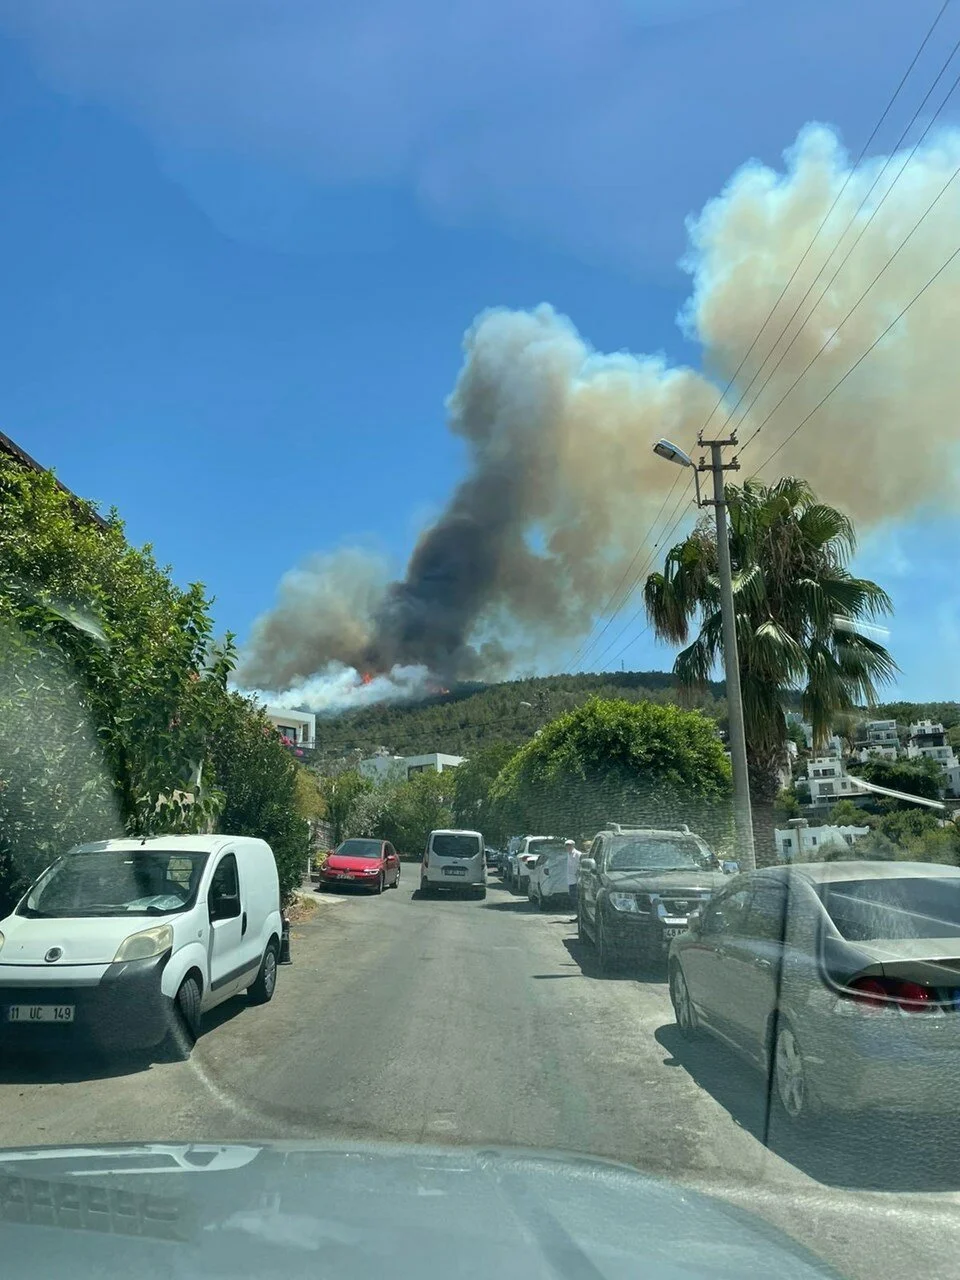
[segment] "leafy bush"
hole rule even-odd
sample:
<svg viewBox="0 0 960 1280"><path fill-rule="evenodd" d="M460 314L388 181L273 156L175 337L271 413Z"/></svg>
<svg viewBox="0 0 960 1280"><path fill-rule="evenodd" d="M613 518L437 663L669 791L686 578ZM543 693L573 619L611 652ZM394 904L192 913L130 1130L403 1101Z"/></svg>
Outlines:
<svg viewBox="0 0 960 1280"><path fill-rule="evenodd" d="M92 725L88 693L56 645L46 645L8 623L0 626L0 915L5 914L35 876L65 849L80 841L123 834L123 823L111 769Z"/></svg>
<svg viewBox="0 0 960 1280"><path fill-rule="evenodd" d="M218 786L224 793L224 806L219 819L219 829L228 834L256 836L267 841L275 854L283 898L288 897L301 882L308 865L310 850L310 827L299 807L299 766L264 715L251 701L234 692L223 697L209 749L209 756Z"/></svg>
<svg viewBox="0 0 960 1280"><path fill-rule="evenodd" d="M273 845L285 893L300 882L308 851L306 800L296 764L255 706L225 689L234 659L233 642L213 646L210 610L200 583L181 590L146 548L131 548L115 515L103 525L92 520L87 506L58 487L52 474L32 471L0 457L0 911L44 865L75 842L130 833L219 830L263 837Z"/></svg>
<svg viewBox="0 0 960 1280"><path fill-rule="evenodd" d="M517 832L552 834L593 831L609 820L648 826L677 826L685 822L716 840L728 837L730 817L730 768L713 722L699 713L646 702L594 700L549 724L511 759L498 776L491 793L503 826Z"/></svg>

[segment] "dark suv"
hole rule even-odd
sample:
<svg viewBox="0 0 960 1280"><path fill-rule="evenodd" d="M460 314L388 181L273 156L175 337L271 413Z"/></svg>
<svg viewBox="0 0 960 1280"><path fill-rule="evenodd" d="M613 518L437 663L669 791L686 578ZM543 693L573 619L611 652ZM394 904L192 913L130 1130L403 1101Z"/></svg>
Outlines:
<svg viewBox="0 0 960 1280"><path fill-rule="evenodd" d="M612 823L595 837L588 854L581 859L579 869L578 934L594 943L601 972L610 970L619 960L631 959L649 963L665 958L671 939L686 930L687 918L725 882L727 873L738 870L736 862L721 863L703 839L685 827L675 830L626 827Z"/></svg>

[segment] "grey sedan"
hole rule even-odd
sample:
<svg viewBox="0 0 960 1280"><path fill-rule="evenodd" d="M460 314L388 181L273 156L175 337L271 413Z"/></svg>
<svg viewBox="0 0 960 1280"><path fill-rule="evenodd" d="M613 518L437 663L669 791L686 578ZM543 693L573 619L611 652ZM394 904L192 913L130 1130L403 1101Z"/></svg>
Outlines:
<svg viewBox="0 0 960 1280"><path fill-rule="evenodd" d="M771 1077L773 1096L790 1119L825 1110L891 1109L912 1112L941 1112L957 1097L960 1084L960 868L930 863L847 861L773 868L738 876L712 898L669 949L669 987L678 1027L689 1036L703 1029L722 1039Z"/></svg>

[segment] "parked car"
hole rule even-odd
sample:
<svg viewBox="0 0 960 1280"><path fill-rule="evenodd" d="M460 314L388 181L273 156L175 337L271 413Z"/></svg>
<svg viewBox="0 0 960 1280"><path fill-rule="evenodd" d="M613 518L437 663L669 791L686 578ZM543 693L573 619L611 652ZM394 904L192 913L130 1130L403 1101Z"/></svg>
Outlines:
<svg viewBox="0 0 960 1280"><path fill-rule="evenodd" d="M703 839L685 827L674 830L626 827L613 822L595 837L588 854L579 863L578 936L595 944L600 971L606 971L625 959L649 963L665 958L671 939L685 930L689 913L701 907L713 892L728 882L727 871L737 870L735 862L722 864Z"/></svg>
<svg viewBox="0 0 960 1280"><path fill-rule="evenodd" d="M567 870L568 857L563 841L551 841L549 848L541 850L531 870L528 891L528 897L542 910L546 910L553 903L557 903L562 899L565 904L569 902Z"/></svg>
<svg viewBox="0 0 960 1280"><path fill-rule="evenodd" d="M709 901L670 948L669 991L680 1030L688 1036L703 1028L726 1042L772 1078L772 1094L791 1120L824 1110L888 1109L941 1114L955 1090L960 1052L960 868L936 864L853 860L771 868L738 876Z"/></svg>
<svg viewBox="0 0 960 1280"><path fill-rule="evenodd" d="M563 846L563 838L529 835L521 839L514 854L512 854L508 862L507 881L511 888L521 894L527 894L531 872L541 852L550 847Z"/></svg>
<svg viewBox="0 0 960 1280"><path fill-rule="evenodd" d="M489 868L498 866L500 855L500 851L494 848L487 846L484 851L486 866Z"/></svg>
<svg viewBox="0 0 960 1280"><path fill-rule="evenodd" d="M0 926L0 1034L5 1042L55 1041L62 1053L74 1035L86 1035L109 1049L147 1048L167 1039L179 1057L188 1054L206 1011L244 990L253 1004L268 1002L274 994L283 928L276 863L270 846L260 839L222 835L182 835L108 840L74 847L43 872Z"/></svg>
<svg viewBox="0 0 960 1280"><path fill-rule="evenodd" d="M401 874L400 858L390 841L371 838L350 838L341 843L327 859L320 871L319 884L321 888L336 888L350 886L360 887L374 893L381 893L387 887L398 888Z"/></svg>
<svg viewBox="0 0 960 1280"><path fill-rule="evenodd" d="M506 847L500 851L500 855L498 859L498 871L502 878L509 883L511 872L511 859L514 858L522 842L522 837L511 837L508 841Z"/></svg>
<svg viewBox="0 0 960 1280"><path fill-rule="evenodd" d="M420 892L423 897L439 889L472 889L475 897L486 897L487 878L483 836L480 832L464 830L436 830L429 833L421 870Z"/></svg>

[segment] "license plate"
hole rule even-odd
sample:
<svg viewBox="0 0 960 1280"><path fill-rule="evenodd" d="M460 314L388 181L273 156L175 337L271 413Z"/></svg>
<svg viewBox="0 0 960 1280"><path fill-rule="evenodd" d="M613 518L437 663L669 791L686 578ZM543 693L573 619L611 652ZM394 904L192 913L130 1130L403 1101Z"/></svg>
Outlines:
<svg viewBox="0 0 960 1280"><path fill-rule="evenodd" d="M460 876L465 876L466 872L466 868L462 867L446 867L442 870L445 875Z"/></svg>
<svg viewBox="0 0 960 1280"><path fill-rule="evenodd" d="M43 1005L14 1005L7 1008L7 1021L13 1023L71 1023L74 1019L75 1006Z"/></svg>
<svg viewBox="0 0 960 1280"><path fill-rule="evenodd" d="M673 927L665 927L663 930L663 934L665 938L671 938L676 937L686 932L685 927L679 926Z"/></svg>

